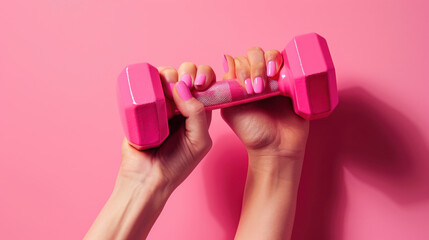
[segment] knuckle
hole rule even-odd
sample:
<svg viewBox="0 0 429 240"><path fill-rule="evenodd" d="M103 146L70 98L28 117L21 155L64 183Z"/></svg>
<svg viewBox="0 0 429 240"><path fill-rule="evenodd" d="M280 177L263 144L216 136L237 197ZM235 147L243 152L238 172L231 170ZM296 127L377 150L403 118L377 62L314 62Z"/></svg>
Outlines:
<svg viewBox="0 0 429 240"><path fill-rule="evenodd" d="M267 50L267 54L272 55L277 55L281 53L277 50L273 49L272 49L268 51Z"/></svg>
<svg viewBox="0 0 429 240"><path fill-rule="evenodd" d="M171 67L164 70L165 75L166 74L177 75L177 70Z"/></svg>
<svg viewBox="0 0 429 240"><path fill-rule="evenodd" d="M204 74L210 78L211 77L213 77L214 73L213 69L208 65L199 65L197 71L198 72L204 73Z"/></svg>
<svg viewBox="0 0 429 240"><path fill-rule="evenodd" d="M195 102L194 100L193 104L190 104L189 109L189 111L193 113L195 115L201 115L205 114L205 109L203 104L197 100L195 98Z"/></svg>
<svg viewBox="0 0 429 240"><path fill-rule="evenodd" d="M187 62L183 62L180 67L181 68L196 68L196 66L193 62L185 61Z"/></svg>
<svg viewBox="0 0 429 240"><path fill-rule="evenodd" d="M243 64L247 62L247 57L243 56L239 56L235 58L237 61Z"/></svg>
<svg viewBox="0 0 429 240"><path fill-rule="evenodd" d="M246 68L244 67L248 66L247 58L243 57L244 56L241 56L234 58L234 61L236 68Z"/></svg>
<svg viewBox="0 0 429 240"><path fill-rule="evenodd" d="M255 46L250 48L249 48L247 52L249 54L259 53L263 52L263 49L261 47Z"/></svg>
<svg viewBox="0 0 429 240"><path fill-rule="evenodd" d="M234 63L236 70L237 70L242 67L242 64L238 58L234 58Z"/></svg>
<svg viewBox="0 0 429 240"><path fill-rule="evenodd" d="M279 51L275 50L268 50L270 51L266 52L265 57L267 61L273 60L277 60L277 61L281 59L282 59L281 53Z"/></svg>
<svg viewBox="0 0 429 240"><path fill-rule="evenodd" d="M262 71L265 67L265 62L255 62L257 63L253 63L252 66L252 70L254 73L258 72L258 73L262 72Z"/></svg>
<svg viewBox="0 0 429 240"><path fill-rule="evenodd" d="M176 69L171 66L165 66L158 68L160 69L159 71L163 73L177 72L176 71Z"/></svg>
<svg viewBox="0 0 429 240"><path fill-rule="evenodd" d="M244 81L245 79L249 77L250 73L249 73L248 69L244 68L240 67L242 68L237 68L236 73L236 74L239 79Z"/></svg>
<svg viewBox="0 0 429 240"><path fill-rule="evenodd" d="M200 70L206 71L211 70L211 67L208 65L202 64L204 65L199 65L198 68Z"/></svg>

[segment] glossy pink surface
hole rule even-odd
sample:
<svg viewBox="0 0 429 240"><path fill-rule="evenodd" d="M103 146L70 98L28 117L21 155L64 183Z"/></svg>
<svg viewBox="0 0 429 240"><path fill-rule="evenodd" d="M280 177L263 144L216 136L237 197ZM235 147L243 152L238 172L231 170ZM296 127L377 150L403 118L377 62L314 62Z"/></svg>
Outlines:
<svg viewBox="0 0 429 240"><path fill-rule="evenodd" d="M176 88L179 95L182 100L186 101L192 98L192 94L191 93L188 85L183 81L179 81L176 85Z"/></svg>
<svg viewBox="0 0 429 240"><path fill-rule="evenodd" d="M169 133L168 124L167 105L159 74L157 69L149 64L142 63L140 64L133 64L126 67L120 74L117 81L117 93L119 113L124 131L124 133L130 143L138 149L145 149L159 146L167 137Z"/></svg>
<svg viewBox="0 0 429 240"><path fill-rule="evenodd" d="M276 79L269 78L265 84L260 76L254 79L252 88L255 94L241 86L236 79L216 82L203 91L194 90L193 95L209 110L228 107L246 103L278 95L284 95L292 98L294 109L297 114L305 119L312 120L327 116L334 110L338 103L338 95L334 65L325 39L314 32L293 37L283 52L284 63ZM172 114L167 114L167 101L165 96L171 96L171 89L162 90L160 79L156 68L148 63L141 63L127 66L118 77L118 106L125 134L129 142L139 150L143 150L160 146L166 138L169 131L167 119ZM186 101L192 97L190 90L192 86L192 77L188 74L183 74L176 86L179 95ZM169 113L178 112L174 105L170 105L173 109L168 109ZM273 65L272 61L267 65Z"/></svg>
<svg viewBox="0 0 429 240"><path fill-rule="evenodd" d="M282 52L284 63L284 67L280 70L279 88L293 99L293 103L295 112L306 119L316 119L327 116L334 110L338 103L338 94L334 64L325 39L321 36L315 33L309 33L294 37Z"/></svg>
<svg viewBox="0 0 429 240"><path fill-rule="evenodd" d="M219 78L223 72L221 53L237 56L244 55L249 45L282 50L286 41L296 35L315 31L326 38L336 67L340 99L338 107L328 118L313 121L304 165L293 240L319 239L323 240L402 239L425 240L429 238L427 223L429 212L429 122L427 69L429 46L429 30L427 26L428 1L376 1L372 0L350 1L335 0L319 1L229 1L225 0L189 1L147 0L112 1L108 0L80 1L3 1L0 8L0 184L0 239L81 239L98 213L111 192L120 162L120 146L123 136L116 100L116 82L118 74L128 63L149 62L156 66L165 65L179 66L182 61L194 61L198 64L212 64ZM232 239L239 215L247 158L242 145L222 120L218 111L214 111L211 132L214 142L213 148L191 176L173 193L149 238L156 240L172 239L207 240Z"/></svg>

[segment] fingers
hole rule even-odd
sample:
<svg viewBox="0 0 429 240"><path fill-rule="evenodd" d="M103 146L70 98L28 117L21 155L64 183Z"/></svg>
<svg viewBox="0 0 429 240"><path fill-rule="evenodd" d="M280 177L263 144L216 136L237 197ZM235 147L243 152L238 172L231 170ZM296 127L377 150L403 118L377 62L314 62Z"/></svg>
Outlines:
<svg viewBox="0 0 429 240"><path fill-rule="evenodd" d="M250 66L249 62L246 57L242 56L241 56L234 58L235 66L235 73L237 78L240 83L246 90L248 94L253 94L254 92L251 79L250 76Z"/></svg>
<svg viewBox="0 0 429 240"><path fill-rule="evenodd" d="M237 78L240 83L246 90L248 94L259 93L263 92L267 84L268 78L274 78L279 72L283 63L283 58L280 52L276 50L270 50L265 52L259 47L252 47L247 52L247 57L239 57L233 58L228 55L224 55L224 70L226 72L222 79L230 79Z"/></svg>
<svg viewBox="0 0 429 240"><path fill-rule="evenodd" d="M267 84L266 68L264 51L259 47L251 47L247 52L247 56L250 66L250 73L252 81L253 89L255 93L259 93L263 92L264 89Z"/></svg>
<svg viewBox="0 0 429 240"><path fill-rule="evenodd" d="M223 80L230 79L234 79L236 78L235 71L235 65L234 58L228 55L224 55L223 60L223 66L225 73L223 76Z"/></svg>
<svg viewBox="0 0 429 240"><path fill-rule="evenodd" d="M206 65L199 65L198 67L193 63L189 62L185 62L181 64L178 70L178 80L184 82L190 89L194 88L197 90L204 90L209 87L216 78L215 74L213 70L210 66Z"/></svg>
<svg viewBox="0 0 429 240"><path fill-rule="evenodd" d="M197 69L197 71L194 83L194 88L197 90L204 90L210 86L216 79L215 73L211 67L207 65L199 65Z"/></svg>
<svg viewBox="0 0 429 240"><path fill-rule="evenodd" d="M189 138L194 140L197 142L202 139L209 139L208 134L208 127L211 121L211 115L210 110L206 112L203 104L193 97L190 90L193 86L198 90L203 90L210 86L212 82L216 79L215 73L211 67L207 65L200 65L197 69L196 64L189 62L182 63L177 72L173 67L165 66L158 67L158 69L166 96L173 100L177 108L186 119L186 132Z"/></svg>
<svg viewBox="0 0 429 240"><path fill-rule="evenodd" d="M179 81L183 81L189 89L191 89L196 76L197 70L197 68L195 64L191 62L185 62L181 64L178 70L179 80Z"/></svg>
<svg viewBox="0 0 429 240"><path fill-rule="evenodd" d="M194 151L197 153L203 152L211 147L212 142L208 132L209 120L207 117L205 109L202 103L192 96L191 92L185 81L178 81L175 86L173 90L173 97L177 108L186 119L185 124L185 133L186 137Z"/></svg>
<svg viewBox="0 0 429 240"><path fill-rule="evenodd" d="M172 100L173 98L172 93L174 86L174 85L178 80L178 75L177 71L173 67L167 66L160 66L162 67L158 67L158 69L160 76L165 95L166 95L166 97Z"/></svg>
<svg viewBox="0 0 429 240"><path fill-rule="evenodd" d="M276 50L270 50L265 52L265 61L267 68L266 67L267 77L273 77L277 75L281 67L283 62L283 58L280 52Z"/></svg>

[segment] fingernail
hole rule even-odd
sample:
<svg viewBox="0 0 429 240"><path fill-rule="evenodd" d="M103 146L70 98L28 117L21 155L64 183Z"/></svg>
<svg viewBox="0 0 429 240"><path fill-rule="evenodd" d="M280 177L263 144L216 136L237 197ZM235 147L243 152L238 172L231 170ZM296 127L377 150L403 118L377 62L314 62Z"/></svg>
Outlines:
<svg viewBox="0 0 429 240"><path fill-rule="evenodd" d="M254 80L253 84L253 88L255 93L261 93L263 90L263 82L261 77L256 77Z"/></svg>
<svg viewBox="0 0 429 240"><path fill-rule="evenodd" d="M181 81L183 81L188 87L189 88L193 87L192 86L192 79L190 75L189 74L185 74L181 76Z"/></svg>
<svg viewBox="0 0 429 240"><path fill-rule="evenodd" d="M248 94L253 94L254 92L251 80L252 79L248 78L243 82L245 83L245 87Z"/></svg>
<svg viewBox="0 0 429 240"><path fill-rule="evenodd" d="M172 94L174 87L175 84L173 83L168 83L167 88L166 96L172 99L173 99L173 95Z"/></svg>
<svg viewBox="0 0 429 240"><path fill-rule="evenodd" d="M224 56L223 61L223 65L224 71L225 73L229 72L228 62L226 57L224 54L223 58Z"/></svg>
<svg viewBox="0 0 429 240"><path fill-rule="evenodd" d="M182 100L186 101L193 97L191 93L189 88L184 81L180 81L176 84L176 88L179 95L182 99Z"/></svg>
<svg viewBox="0 0 429 240"><path fill-rule="evenodd" d="M274 61L269 61L267 65L267 76L269 77L273 77L275 75L276 71L276 65Z"/></svg>
<svg viewBox="0 0 429 240"><path fill-rule="evenodd" d="M206 76L203 74L198 74L196 78L194 83L196 87L197 86L201 86L205 84L206 80Z"/></svg>

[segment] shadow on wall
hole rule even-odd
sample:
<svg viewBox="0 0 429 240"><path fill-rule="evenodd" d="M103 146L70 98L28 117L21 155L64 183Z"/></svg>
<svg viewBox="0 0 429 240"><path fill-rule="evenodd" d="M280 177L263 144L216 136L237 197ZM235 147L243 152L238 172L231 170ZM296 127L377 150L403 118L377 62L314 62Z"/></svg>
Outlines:
<svg viewBox="0 0 429 240"><path fill-rule="evenodd" d="M214 140L213 147L203 163L203 173L205 182L207 199L210 209L214 216L225 231L225 240L229 240L234 238L235 232L239 221L246 177L247 172L248 160L247 152L241 142L235 134L231 133Z"/></svg>
<svg viewBox="0 0 429 240"><path fill-rule="evenodd" d="M343 177L343 168L347 168L355 177L366 183L375 187L396 202L403 205L429 199L429 178L426 173L429 167L427 161L429 153L424 141L418 130L408 118L359 87L340 91L340 103L338 107L330 117L312 122L300 187L295 225L292 239L343 239L343 231L344 213L347 202ZM238 223L247 168L247 153L236 136L229 134L216 139L213 149L203 167L208 201L214 216L225 229L225 239L232 239Z"/></svg>
<svg viewBox="0 0 429 240"><path fill-rule="evenodd" d="M428 168L427 161L429 153L422 136L416 126L406 117L361 88L352 88L340 92L340 104L333 114L328 118L312 122L301 181L293 239L312 239L317 236L317 239L343 239L343 231L344 213L347 200L345 196L345 190L342 169L347 168L355 177L368 184L373 186L397 203L402 205L424 200L429 198L429 180L426 173Z"/></svg>

